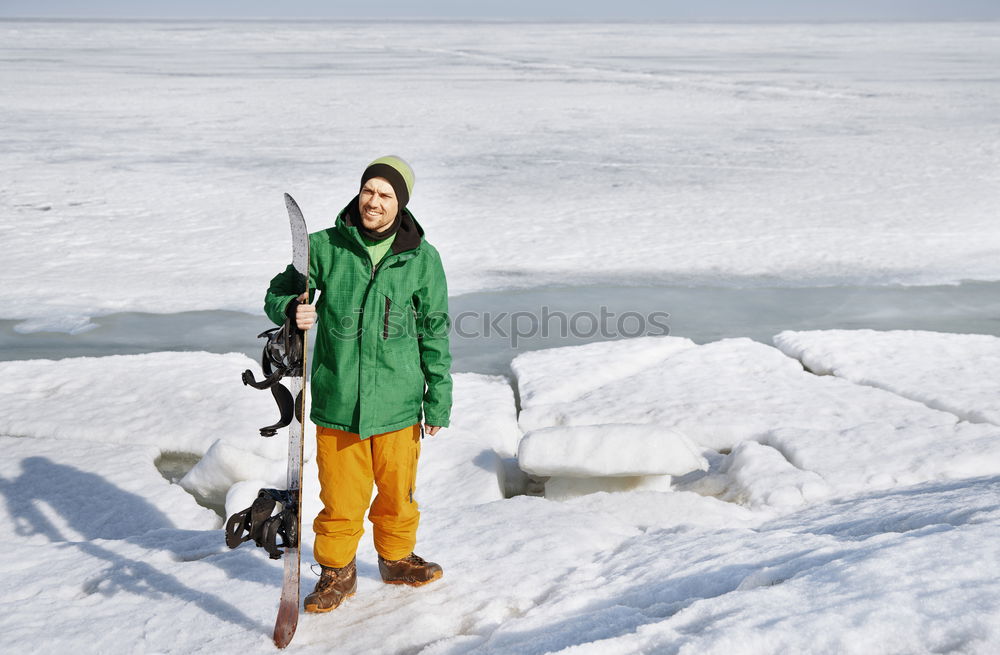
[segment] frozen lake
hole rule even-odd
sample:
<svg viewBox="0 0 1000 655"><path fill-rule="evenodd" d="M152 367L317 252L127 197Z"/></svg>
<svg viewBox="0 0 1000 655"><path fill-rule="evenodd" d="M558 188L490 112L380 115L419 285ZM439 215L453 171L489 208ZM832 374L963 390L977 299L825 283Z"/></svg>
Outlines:
<svg viewBox="0 0 1000 655"><path fill-rule="evenodd" d="M0 227L5 250L0 263L0 319L27 321L29 330L84 328L91 317L134 312L258 311L261 287L289 258L281 192L295 194L312 229L323 229L354 193L362 166L379 154L398 153L412 162L418 178L411 207L443 255L453 295L550 286L818 286L923 285L1000 279L1000 72L1000 23L811 25L404 23L92 23L0 21Z"/></svg>

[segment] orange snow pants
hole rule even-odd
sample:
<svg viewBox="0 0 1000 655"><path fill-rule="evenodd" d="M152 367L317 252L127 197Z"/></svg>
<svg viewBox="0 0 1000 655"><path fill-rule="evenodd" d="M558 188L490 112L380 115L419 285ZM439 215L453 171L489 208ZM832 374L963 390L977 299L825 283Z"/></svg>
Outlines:
<svg viewBox="0 0 1000 655"><path fill-rule="evenodd" d="M364 515L370 504L369 518L372 523L375 549L384 559L395 560L404 558L414 550L419 519L418 507L413 497L420 446L419 424L360 440L359 434L317 426L317 459L323 508L313 523L315 534L314 559L321 565L340 568L352 562L363 531ZM375 500L371 501L374 482L378 490Z"/></svg>

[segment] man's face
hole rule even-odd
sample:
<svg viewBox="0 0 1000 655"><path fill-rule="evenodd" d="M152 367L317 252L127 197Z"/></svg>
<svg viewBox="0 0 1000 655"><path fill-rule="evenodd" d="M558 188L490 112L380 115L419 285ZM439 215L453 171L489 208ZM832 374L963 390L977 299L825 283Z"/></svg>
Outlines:
<svg viewBox="0 0 1000 655"><path fill-rule="evenodd" d="M398 211L398 202L392 186L385 178L375 177L366 181L360 192L359 199L359 208L362 221L366 228L375 232L380 232L389 227L394 220Z"/></svg>

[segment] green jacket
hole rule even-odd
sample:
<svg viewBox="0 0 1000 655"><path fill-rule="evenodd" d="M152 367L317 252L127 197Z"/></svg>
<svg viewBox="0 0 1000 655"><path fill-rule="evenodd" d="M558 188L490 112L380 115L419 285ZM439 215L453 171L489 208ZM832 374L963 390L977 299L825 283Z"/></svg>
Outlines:
<svg viewBox="0 0 1000 655"><path fill-rule="evenodd" d="M321 291L316 307L317 315L311 366L311 419L315 424L361 434L362 438L411 426L422 418L429 425L448 426L452 400L451 359L448 334L450 325L445 274L437 250L423 238L423 230L407 209L390 250L375 268L356 227L359 221L356 198L338 215L335 226L310 235L309 289ZM283 323L301 284L301 277L291 265L272 279L265 300L265 313L277 324Z"/></svg>

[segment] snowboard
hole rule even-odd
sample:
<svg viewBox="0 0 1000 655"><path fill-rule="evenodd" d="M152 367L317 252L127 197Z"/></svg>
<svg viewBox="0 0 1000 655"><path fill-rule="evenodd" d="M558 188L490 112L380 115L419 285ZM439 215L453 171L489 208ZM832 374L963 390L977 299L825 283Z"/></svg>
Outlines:
<svg viewBox="0 0 1000 655"><path fill-rule="evenodd" d="M285 489L261 489L250 507L227 518L225 529L226 545L233 549L250 540L266 550L271 559L284 559L283 585L273 635L274 645L284 649L290 642L297 628L300 587L300 552L302 467L305 423L307 415L308 361L308 333L298 329L293 318L286 318L283 325L264 332L257 336L268 338L260 362L265 377L258 382L252 370L245 370L241 376L244 384L260 390L270 390L279 408L280 418L276 423L260 428L261 437L274 437L283 427L288 427L288 451ZM292 266L300 276L300 287L295 290L297 296L308 292L309 244L307 228L301 211L292 196L285 194L292 239ZM275 513L278 504L282 508Z"/></svg>
<svg viewBox="0 0 1000 655"><path fill-rule="evenodd" d="M304 437L307 413L308 370L308 331L302 337L301 367L286 377L291 395L295 399L293 416L289 425L286 485L289 501L294 504L294 539L284 550L284 570L282 590L273 635L274 644L279 648L285 648L293 638L298 623L299 609L301 559L300 555L302 466ZM309 294L309 236L303 215L295 200L286 192L284 198L289 217L292 240L292 265L302 276L302 292Z"/></svg>

